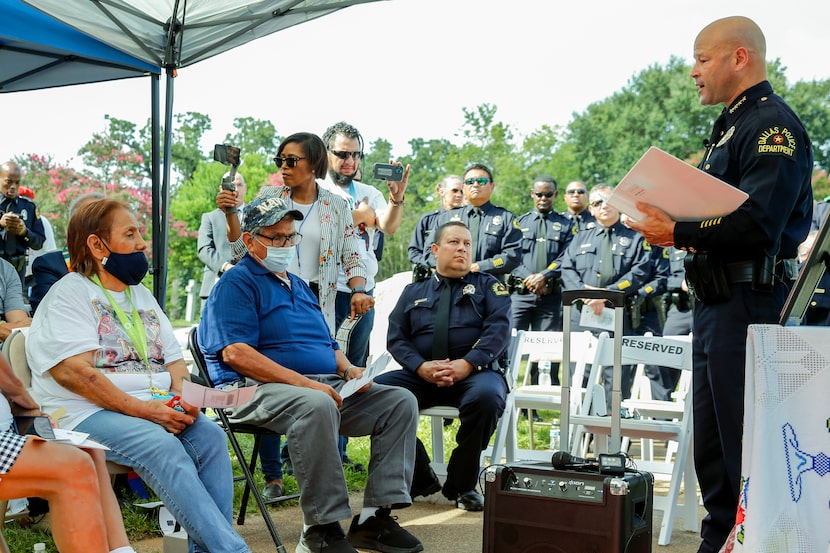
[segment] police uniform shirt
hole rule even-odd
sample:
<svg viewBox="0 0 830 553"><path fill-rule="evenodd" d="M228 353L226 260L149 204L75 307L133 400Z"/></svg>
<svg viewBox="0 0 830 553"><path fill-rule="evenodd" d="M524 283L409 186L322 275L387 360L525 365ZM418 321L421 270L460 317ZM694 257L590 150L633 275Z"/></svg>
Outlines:
<svg viewBox="0 0 830 553"><path fill-rule="evenodd" d="M685 268L684 261L687 254L685 250L680 249L673 246L668 249L669 263L669 274L667 284L667 288L669 292L674 292L682 290L682 284L685 279Z"/></svg>
<svg viewBox="0 0 830 553"><path fill-rule="evenodd" d="M437 227L438 216L444 211L437 209L422 216L416 225L408 249L408 257L410 262L414 265L434 266L434 260L430 265L430 260L433 256L430 247L433 242L433 234Z"/></svg>
<svg viewBox="0 0 830 553"><path fill-rule="evenodd" d="M573 237L571 229L573 222L564 216L554 212L543 214L536 209L521 215L518 220L522 231L521 249L522 255L520 265L512 271L513 275L522 279L536 273L536 258L537 250L542 246L546 251L547 267L542 273L546 279L559 276L559 268L558 258L563 254ZM546 223L546 236L542 237L537 236L540 218L544 218Z"/></svg>
<svg viewBox="0 0 830 553"><path fill-rule="evenodd" d="M40 249L45 241L45 234L42 222L37 214L35 204L27 198L18 196L14 200L3 196L0 202L0 213L13 212L18 214L28 230L25 236L17 236L15 253L11 256L5 253L6 228L0 232L0 256L8 259L26 256L27 248Z"/></svg>
<svg viewBox="0 0 830 553"><path fill-rule="evenodd" d="M473 238L476 249L473 253L473 262L478 264L481 272L485 272L495 275L506 275L519 265L521 257L521 246L522 232L514 213L488 202L477 208L471 205L453 209L439 215L437 227L449 221L463 221L469 228L471 216L474 209L478 209L482 212L479 230L479 236ZM431 267L435 266L434 256L431 261Z"/></svg>
<svg viewBox="0 0 830 553"><path fill-rule="evenodd" d="M796 258L798 245L805 239L809 229L813 203L811 181L813 158L809 137L799 119L780 97L774 94L769 82L765 81L750 88L740 95L730 107L725 109L716 123L708 148L700 165L702 170L748 193L750 199L730 215L702 221L677 222L674 233L675 245L705 252L717 252L725 263L753 260L762 255L777 255L779 259Z"/></svg>
<svg viewBox="0 0 830 553"><path fill-rule="evenodd" d="M623 291L628 295L635 294L647 281L651 272L650 252L643 247L644 241L642 235L618 222L612 226L612 256L614 264L614 279L605 289ZM561 276L563 283L563 288L567 290L584 289L586 285L599 287L600 279L600 258L604 227L595 222L587 224L586 229L577 233L561 259Z"/></svg>
<svg viewBox="0 0 830 553"><path fill-rule="evenodd" d="M569 220L573 222L572 229L572 234L575 235L581 230L585 230L589 223L597 221L587 208L577 215L567 210L561 214Z"/></svg>
<svg viewBox="0 0 830 553"><path fill-rule="evenodd" d="M449 322L449 359L466 359L476 371L487 368L503 354L509 344L511 333L510 314L511 304L508 291L498 279L486 273L470 273L460 279L450 279L452 304ZM432 360L433 332L443 278L435 274L430 278L407 285L390 316L387 337L387 350L404 369L415 372L422 363Z"/></svg>
<svg viewBox="0 0 830 553"><path fill-rule="evenodd" d="M650 298L664 293L667 289L667 283L670 270L669 255L667 248L652 246L647 242L643 241L643 248L649 252L651 272L649 279L639 290L639 295L644 298Z"/></svg>

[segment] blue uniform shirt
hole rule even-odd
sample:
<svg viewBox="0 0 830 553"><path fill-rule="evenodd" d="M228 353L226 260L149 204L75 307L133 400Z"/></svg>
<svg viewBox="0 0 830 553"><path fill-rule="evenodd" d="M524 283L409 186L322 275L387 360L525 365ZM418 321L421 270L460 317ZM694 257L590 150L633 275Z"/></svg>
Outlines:
<svg viewBox="0 0 830 553"><path fill-rule="evenodd" d="M520 265L512 271L513 275L523 279L536 273L536 251L541 246L546 249L547 267L542 273L546 278L559 277L558 260L572 240L573 236L571 229L573 222L564 216L552 211L545 215L534 209L518 218L522 233L521 248L522 257ZM542 237L537 236L540 217L544 217L546 221L546 236Z"/></svg>
<svg viewBox="0 0 830 553"><path fill-rule="evenodd" d="M614 280L604 289L624 291L626 295L636 294L651 275L651 265L650 252L643 248L643 236L618 221L611 227L614 233L612 238L613 246ZM600 280L600 260L602 237L598 232L605 228L593 221L587 225L585 230L579 232L568 247L561 259L561 272L564 290L584 289L586 285L598 287Z"/></svg>
<svg viewBox="0 0 830 553"><path fill-rule="evenodd" d="M769 82L764 81L746 90L729 108L724 110L714 129L709 147L700 165L702 170L748 193L750 198L731 214L708 220L676 223L673 240L678 247L693 247L696 251L717 253L724 262L751 261L765 255L785 259L796 258L798 245L806 238L810 225L813 205L811 182L813 159L811 144L804 127L796 115L779 96L775 95Z"/></svg>
<svg viewBox="0 0 830 553"><path fill-rule="evenodd" d="M482 370L497 360L507 348L511 337L510 298L505 286L494 277L485 273L470 273L459 279L450 279L452 303L449 322L449 359L465 359L477 370ZM407 285L390 316L387 337L387 349L403 368L414 372L423 363L432 359L433 335L437 303L440 297L441 277L434 273L431 278Z"/></svg>
<svg viewBox="0 0 830 553"><path fill-rule="evenodd" d="M14 254L10 256L6 254L4 249L5 243L5 231L0 238L0 255L5 258L25 256L29 247L36 250L41 249L45 240L45 233L42 221L38 215L35 204L27 198L19 196L13 200L0 196L0 214L8 212L13 212L18 214L26 226L27 232L25 236L18 236L16 242L16 248Z"/></svg>
<svg viewBox="0 0 830 553"><path fill-rule="evenodd" d="M221 359L220 352L233 343L246 343L270 359L301 374L336 374L335 350L339 348L337 342L332 339L315 295L299 277L289 273L291 288L247 253L233 269L225 273L212 290L202 315L199 328L199 341L207 362L209 373L214 385L235 381L243 378Z"/></svg>
<svg viewBox="0 0 830 553"><path fill-rule="evenodd" d="M477 249L473 253L473 262L478 263L481 272L486 272L497 276L501 279L519 265L521 256L521 244L522 232L515 215L506 209L496 206L489 201L477 208L482 211L478 237L472 237ZM439 214L437 227L449 221L454 220L462 221L469 227L470 215L475 207L468 205ZM435 259L431 256L430 267L435 267Z"/></svg>
<svg viewBox="0 0 830 553"><path fill-rule="evenodd" d="M408 249L408 257L410 262L414 265L422 265L430 267L434 267L434 260L429 262L433 258L430 245L434 242L433 238L433 234L437 228L437 224L438 216L444 211L440 210L435 210L422 216L416 225Z"/></svg>

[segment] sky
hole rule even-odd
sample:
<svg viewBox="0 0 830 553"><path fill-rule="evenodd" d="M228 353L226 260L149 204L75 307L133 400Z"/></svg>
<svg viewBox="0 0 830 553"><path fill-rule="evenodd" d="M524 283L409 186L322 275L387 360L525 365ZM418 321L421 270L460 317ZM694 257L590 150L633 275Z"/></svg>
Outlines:
<svg viewBox="0 0 830 553"><path fill-rule="evenodd" d="M694 39L700 29L717 18L741 14L755 19L767 37L767 60L780 59L790 82L830 78L830 30L830 2L823 0L772 1L664 0L562 2L554 0L388 0L348 8L274 34L180 70L174 86L174 113L194 111L210 115L213 125L204 138L205 151L233 131L234 117L252 117L272 121L281 137L301 130L321 133L332 123L344 119L359 128L367 144L380 137L392 142L394 155L408 155L410 138L445 138L456 142L464 121L462 110L487 103L497 106L496 120L509 124L519 138L545 125L566 125L574 114L622 89L634 75L654 64L665 66L674 55L690 63ZM147 78L0 95L0 159L26 153L44 154L79 167L78 150L95 133L106 130L105 114L142 125L150 115L150 84Z"/></svg>

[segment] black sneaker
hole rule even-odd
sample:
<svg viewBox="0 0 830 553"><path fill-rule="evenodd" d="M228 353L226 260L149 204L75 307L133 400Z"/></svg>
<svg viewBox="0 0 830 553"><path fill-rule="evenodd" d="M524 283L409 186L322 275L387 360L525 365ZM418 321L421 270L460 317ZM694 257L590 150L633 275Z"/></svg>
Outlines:
<svg viewBox="0 0 830 553"><path fill-rule="evenodd" d="M343 530L338 521L329 524L312 526L302 534L300 541L295 549L295 553L358 553L346 538Z"/></svg>
<svg viewBox="0 0 830 553"><path fill-rule="evenodd" d="M395 517L390 516L391 508L382 508L377 510L375 516L370 517L362 524L358 524L359 516L353 518L348 534L348 539L352 546L356 547L376 550L385 553L416 553L424 550L420 541L398 524Z"/></svg>

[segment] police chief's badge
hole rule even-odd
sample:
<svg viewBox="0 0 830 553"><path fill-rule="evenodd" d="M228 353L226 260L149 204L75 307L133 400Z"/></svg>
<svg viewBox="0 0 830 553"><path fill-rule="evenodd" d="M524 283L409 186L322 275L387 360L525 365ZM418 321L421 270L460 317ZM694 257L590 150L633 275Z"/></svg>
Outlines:
<svg viewBox="0 0 830 553"><path fill-rule="evenodd" d="M475 293L475 286L472 284L468 284L463 287L462 291L462 295L471 295Z"/></svg>
<svg viewBox="0 0 830 553"><path fill-rule="evenodd" d="M492 220L492 224L495 226L499 226L501 225L503 221L503 217L499 215L495 215Z"/></svg>

